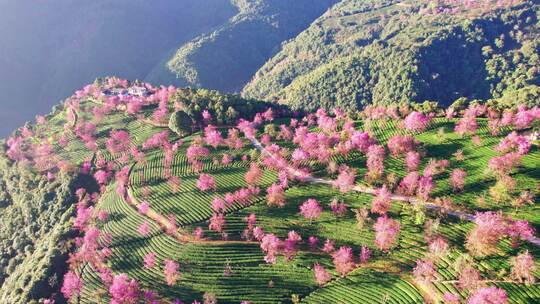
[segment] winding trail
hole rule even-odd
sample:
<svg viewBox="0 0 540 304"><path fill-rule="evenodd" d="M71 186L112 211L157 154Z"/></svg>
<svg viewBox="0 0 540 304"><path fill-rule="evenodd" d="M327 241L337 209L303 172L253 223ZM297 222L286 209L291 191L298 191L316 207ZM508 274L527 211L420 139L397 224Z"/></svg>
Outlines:
<svg viewBox="0 0 540 304"><path fill-rule="evenodd" d="M415 197L396 194L393 193L390 197L392 200L397 201L406 202L413 205L421 204L429 210L438 211L442 211L442 207L432 202L424 202ZM333 181L331 180L315 177L311 175L307 176L291 166L287 166L286 169L289 174L298 177L302 177L302 180L309 183L333 186ZM466 212L455 210L444 211L446 214L464 220L471 221L471 222L475 220L475 215ZM263 154L275 159L274 154L270 152L265 148L262 145L255 137L251 138L248 138L255 147L258 150ZM356 185L350 190L356 192L369 194L372 195L376 195L376 189L375 189L360 185ZM534 236L526 239L528 242L536 246L540 247L540 238Z"/></svg>

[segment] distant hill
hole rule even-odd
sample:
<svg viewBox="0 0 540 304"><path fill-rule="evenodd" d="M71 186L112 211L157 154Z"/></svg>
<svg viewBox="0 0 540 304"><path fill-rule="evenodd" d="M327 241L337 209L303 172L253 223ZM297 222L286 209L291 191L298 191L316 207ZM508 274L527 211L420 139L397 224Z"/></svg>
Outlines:
<svg viewBox="0 0 540 304"><path fill-rule="evenodd" d="M211 88L231 92L238 92L264 63L278 51L281 43L286 40L293 38L339 0L230 0L238 7L239 13L230 19L227 23L210 33L201 35L178 50L168 63L169 69L176 74L183 85Z"/></svg>
<svg viewBox="0 0 540 304"><path fill-rule="evenodd" d="M460 96L475 99L489 99L503 96L507 99L525 98L524 102L539 104L538 84L540 84L539 9L539 1L523 1L517 5L510 5L521 1L502 1L498 7L495 1L476 1L482 4L471 8L461 4L450 6L439 5L444 1L400 1L384 0L362 1L344 0L332 8L317 20L307 29L282 47L281 51L266 63L243 90L244 96L262 99L277 99L290 105L294 108L312 110L320 106L330 109L336 106L352 111L371 103L381 104L433 100L447 106Z"/></svg>

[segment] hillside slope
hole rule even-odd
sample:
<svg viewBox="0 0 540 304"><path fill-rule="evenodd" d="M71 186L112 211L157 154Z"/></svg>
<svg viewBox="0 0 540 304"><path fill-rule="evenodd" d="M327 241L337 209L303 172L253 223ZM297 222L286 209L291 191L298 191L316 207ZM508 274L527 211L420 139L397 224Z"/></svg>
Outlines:
<svg viewBox="0 0 540 304"><path fill-rule="evenodd" d="M454 304L477 303L523 304L540 302L540 284L534 283L540 275L540 240L534 230L540 228L540 151L535 134L540 126L540 107L499 108L493 105L473 104L449 112L434 108L421 114L408 107L370 107L350 118L338 110L333 116L322 110L293 118L286 107L206 90L180 89L109 78L99 79L79 91L45 117L18 130L0 147L0 220L9 229L0 231L3 283L0 289L0 303L68 303L87 304L116 303L193 303L252 304L303 303L397 304L438 303L449 297ZM494 301L479 301L490 296Z"/></svg>
<svg viewBox="0 0 540 304"><path fill-rule="evenodd" d="M437 1L378 0L362 1L345 0L336 5L295 38L283 46L282 50L261 68L243 90L243 96L272 100L278 99L296 108L312 110L322 106L328 110L336 106L353 111L371 103L383 104L403 102L435 100L446 106L462 96L473 99L486 99L517 95L524 90L538 97L539 72L539 1L523 1L517 5L506 4L496 8L495 1L484 0L482 7L468 7L461 5L444 7L437 5ZM537 99L527 102L538 103Z"/></svg>
<svg viewBox="0 0 540 304"><path fill-rule="evenodd" d="M276 52L282 42L294 37L338 0L298 0L294 1L278 0L231 0L240 9L238 14L232 18L228 22L211 33L202 35L180 48L168 63L168 67L177 75L183 85L211 88L230 92L239 91L259 68Z"/></svg>

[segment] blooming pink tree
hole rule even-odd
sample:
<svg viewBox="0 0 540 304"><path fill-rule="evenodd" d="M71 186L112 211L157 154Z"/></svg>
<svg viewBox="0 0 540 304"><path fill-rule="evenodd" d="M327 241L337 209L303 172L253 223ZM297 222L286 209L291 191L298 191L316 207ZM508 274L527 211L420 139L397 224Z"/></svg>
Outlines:
<svg viewBox="0 0 540 304"><path fill-rule="evenodd" d="M467 237L466 247L474 254L481 256L491 253L501 238L505 235L507 228L504 217L501 213L489 212L480 212L476 214L474 222L475 224L474 228L470 231Z"/></svg>
<svg viewBox="0 0 540 304"><path fill-rule="evenodd" d="M252 163L251 162L249 171L245 173L245 179L248 185L255 185L259 183L261 178L263 174L262 170L260 168L257 163Z"/></svg>
<svg viewBox="0 0 540 304"><path fill-rule="evenodd" d="M226 222L225 217L223 214L219 213L220 214L215 214L210 218L209 227L210 230L222 233L226 226Z"/></svg>
<svg viewBox="0 0 540 304"><path fill-rule="evenodd" d="M353 255L352 248L343 246L336 251L332 254L333 262L337 272L344 276L355 268L354 256Z"/></svg>
<svg viewBox="0 0 540 304"><path fill-rule="evenodd" d="M204 192L211 191L209 190L214 190L214 192L217 188L216 183L214 177L208 174L201 174L197 182L197 185L198 189Z"/></svg>
<svg viewBox="0 0 540 304"><path fill-rule="evenodd" d="M300 235L297 232L293 231L289 231L287 239L283 242L283 252L286 259L288 261L292 260L295 256L297 251L297 245L302 239Z"/></svg>
<svg viewBox="0 0 540 304"><path fill-rule="evenodd" d="M473 290L479 287L480 286L481 278L480 273L474 267L470 265L467 265L460 271L458 281L458 286L462 289L466 289Z"/></svg>
<svg viewBox="0 0 540 304"><path fill-rule="evenodd" d="M372 253L370 248L366 246L361 246L360 255L360 263L364 264L368 262L371 256L371 252Z"/></svg>
<svg viewBox="0 0 540 304"><path fill-rule="evenodd" d="M273 234L267 234L262 237L260 246L262 250L267 254L264 258L264 259L266 263L272 264L276 263L277 253L278 255L280 244L281 246L281 242L278 237L277 237Z"/></svg>
<svg viewBox="0 0 540 304"><path fill-rule="evenodd" d="M316 199L309 199L303 203L300 207L300 212L304 218L309 219L310 224L312 220L319 218L322 212L322 208Z"/></svg>
<svg viewBox="0 0 540 304"><path fill-rule="evenodd" d="M528 110L526 106L523 105L518 106L518 111L515 115L514 120L514 126L518 129L525 129L530 127L533 123L535 120L536 122L540 121L540 108L536 107L529 109Z"/></svg>
<svg viewBox="0 0 540 304"><path fill-rule="evenodd" d="M150 252L143 257L143 260L144 268L149 269L153 268L155 265L156 258L156 254L152 252Z"/></svg>
<svg viewBox="0 0 540 304"><path fill-rule="evenodd" d="M375 234L375 243L380 250L386 251L390 249L394 245L397 240L400 229L400 224L396 221L387 217L388 216L383 216L378 218L374 226Z"/></svg>
<svg viewBox="0 0 540 304"><path fill-rule="evenodd" d="M417 196L421 199L425 201L427 201L428 200L431 193L435 187L435 183L433 181L433 177L429 175L428 176L424 175L419 178L418 182L417 191Z"/></svg>
<svg viewBox="0 0 540 304"><path fill-rule="evenodd" d="M165 260L164 269L164 275L168 286L174 286L174 285L179 278L180 277L179 270L178 272L179 268L180 267L178 263L172 260Z"/></svg>
<svg viewBox="0 0 540 304"><path fill-rule="evenodd" d="M150 208L150 204L146 201L142 201L138 206L138 210L140 214L146 215L148 212Z"/></svg>
<svg viewBox="0 0 540 304"><path fill-rule="evenodd" d="M419 176L418 172L414 171L412 171L407 174L402 180L399 185L398 188L397 192L401 194L410 196L415 194L413 193L415 193L418 186Z"/></svg>
<svg viewBox="0 0 540 304"><path fill-rule="evenodd" d="M501 141L494 149L500 153L516 152L523 155L528 153L532 145L530 141L525 137L521 135L514 131L507 136L503 139Z"/></svg>
<svg viewBox="0 0 540 304"><path fill-rule="evenodd" d="M216 148L221 144L223 143L223 139L220 132L213 126L209 125L205 128L204 132L206 145L207 144L211 146L215 149Z"/></svg>
<svg viewBox="0 0 540 304"><path fill-rule="evenodd" d="M337 188L342 192L347 192L351 190L354 186L355 185L356 171L353 169L345 165L343 165L339 167L339 173L337 179L333 182L333 186Z"/></svg>
<svg viewBox="0 0 540 304"><path fill-rule="evenodd" d="M445 304L460 304L461 300L460 296L457 295L450 292L445 292L447 293L443 294L443 300Z"/></svg>
<svg viewBox="0 0 540 304"><path fill-rule="evenodd" d="M377 194L372 201L372 205L371 210L372 213L377 213L383 215L389 210L391 201L391 196L392 194L388 189L386 185L382 185L384 186L376 191Z"/></svg>
<svg viewBox="0 0 540 304"><path fill-rule="evenodd" d="M322 266L319 263L315 263L313 267L314 276L316 281L319 286L322 286L331 280L332 277L330 273Z"/></svg>
<svg viewBox="0 0 540 304"><path fill-rule="evenodd" d="M368 170L367 176L370 180L375 181L381 178L383 174L384 170L384 165L385 151L383 146L379 145L372 145L368 148L367 157L367 163L366 163Z"/></svg>
<svg viewBox="0 0 540 304"><path fill-rule="evenodd" d="M124 152L130 150L131 138L128 132L123 130L112 130L110 133L110 137L106 142L106 146L108 150L111 154L114 154Z"/></svg>
<svg viewBox="0 0 540 304"><path fill-rule="evenodd" d="M448 249L449 247L448 243L444 238L439 236L429 241L428 245L428 249L430 254L430 257L435 260L444 256L448 253Z"/></svg>
<svg viewBox="0 0 540 304"><path fill-rule="evenodd" d="M455 132L462 136L466 134L474 133L478 128L478 124L476 120L476 117L472 116L464 116L456 125L454 129Z"/></svg>
<svg viewBox="0 0 540 304"><path fill-rule="evenodd" d="M399 157L401 155L411 151L414 151L416 147L419 143L413 136L409 135L395 135L389 139L387 145L390 152L391 156L395 157Z"/></svg>
<svg viewBox="0 0 540 304"><path fill-rule="evenodd" d="M414 151L410 151L408 152L407 153L405 159L407 170L409 172L417 171L419 167L420 163L420 155L418 152Z"/></svg>
<svg viewBox="0 0 540 304"><path fill-rule="evenodd" d="M428 284L432 282L436 277L436 273L435 268L432 262L428 261L418 260L416 262L416 266L413 271L413 274L417 282L423 284Z"/></svg>
<svg viewBox="0 0 540 304"><path fill-rule="evenodd" d="M407 130L418 132L424 132L428 125L431 120L431 118L427 116L422 113L414 111L415 112L412 112L406 117L404 121L404 125Z"/></svg>
<svg viewBox="0 0 540 304"><path fill-rule="evenodd" d="M511 266L511 275L513 279L518 281L522 283L533 284L535 281L534 273L537 269L536 264L532 255L527 251L517 256L512 258L510 262Z"/></svg>
<svg viewBox="0 0 540 304"><path fill-rule="evenodd" d="M468 299L468 304L508 304L508 298L506 293L503 289L495 287L482 287L473 293Z"/></svg>
<svg viewBox="0 0 540 304"><path fill-rule="evenodd" d="M120 274L113 277L112 283L109 289L109 294L111 297L111 304L125 304L136 303L138 300L140 295L139 286L137 282L133 279L130 280L126 274Z"/></svg>
<svg viewBox="0 0 540 304"><path fill-rule="evenodd" d="M494 172L497 177L503 177L509 174L512 170L512 169L520 164L522 159L522 155L516 152L512 152L501 156L496 156L490 159L488 163L488 167Z"/></svg>
<svg viewBox="0 0 540 304"><path fill-rule="evenodd" d="M69 271L64 275L63 284L61 290L61 291L65 298L69 300L70 299L74 296L79 295L82 290L83 287L83 283L80 277L75 273L71 271Z"/></svg>
<svg viewBox="0 0 540 304"><path fill-rule="evenodd" d="M219 197L215 197L211 204L211 206L212 210L217 213L225 212L227 207L227 202L221 198Z"/></svg>
<svg viewBox="0 0 540 304"><path fill-rule="evenodd" d="M465 170L459 168L454 170L453 170L450 175L450 183L454 191L462 191L464 188L465 182L465 178L467 175L465 171Z"/></svg>
<svg viewBox="0 0 540 304"><path fill-rule="evenodd" d="M333 240L327 239L324 244L322 250L323 252L328 253L332 253L335 249L335 244Z"/></svg>
<svg viewBox="0 0 540 304"><path fill-rule="evenodd" d="M334 216L338 217L342 217L345 216L348 210L348 208L346 204L337 200L338 199L333 199L330 204L330 207Z"/></svg>
<svg viewBox="0 0 540 304"><path fill-rule="evenodd" d="M271 186L267 188L267 197L266 195L268 207L269 206L274 206L283 207L285 204L285 195L284 190L282 186L278 184L272 184Z"/></svg>
<svg viewBox="0 0 540 304"><path fill-rule="evenodd" d="M145 220L138 228L138 233L142 235L143 236L147 236L150 230L150 224L146 221Z"/></svg>

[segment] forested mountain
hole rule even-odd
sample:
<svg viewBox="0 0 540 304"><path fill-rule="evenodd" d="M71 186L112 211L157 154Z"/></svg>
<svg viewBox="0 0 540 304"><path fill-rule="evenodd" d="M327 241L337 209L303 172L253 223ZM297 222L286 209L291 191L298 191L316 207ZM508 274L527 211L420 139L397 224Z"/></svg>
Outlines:
<svg viewBox="0 0 540 304"><path fill-rule="evenodd" d="M279 48L282 42L295 36L339 0L231 0L238 7L239 13L213 32L205 34L190 42L180 49L168 63L169 69L175 73L184 85L199 86L226 91L239 91L249 80L252 76Z"/></svg>
<svg viewBox="0 0 540 304"><path fill-rule="evenodd" d="M162 84L175 83L175 76L165 68L166 62L178 48L191 39L222 24L237 13L237 9L227 0L157 0L153 1L133 0L101 0L89 1L55 0L29 1L6 0L0 2L0 86L2 110L0 116L2 122L0 137L4 137L11 131L39 113L47 113L51 107L85 84L101 76L116 75L134 79L145 79L150 73L152 79Z"/></svg>
<svg viewBox="0 0 540 304"><path fill-rule="evenodd" d="M320 106L330 109L336 106L353 111L371 103L383 104L432 100L447 106L458 98L482 99L499 98L512 102L518 97L524 102L538 104L540 77L538 72L539 62L539 1L409 1L381 0L363 1L345 0L340 2L318 19L307 29L282 47L281 51L262 67L243 91L244 96L266 99L277 99L298 109L315 109Z"/></svg>

